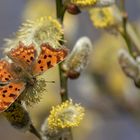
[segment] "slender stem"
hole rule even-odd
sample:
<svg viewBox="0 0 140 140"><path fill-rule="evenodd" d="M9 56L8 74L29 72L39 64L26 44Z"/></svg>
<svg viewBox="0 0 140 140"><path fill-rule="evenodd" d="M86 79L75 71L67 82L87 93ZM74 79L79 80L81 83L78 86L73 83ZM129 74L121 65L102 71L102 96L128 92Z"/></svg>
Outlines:
<svg viewBox="0 0 140 140"><path fill-rule="evenodd" d="M63 102L67 100L68 100L68 96L67 85L68 79L66 75L63 71L62 68L62 64L63 62L59 64L59 68L60 80L60 85L61 89L60 93L61 97L61 101ZM62 0L56 0L56 14L58 19L61 23L62 24L63 24L63 20L65 12L65 10L64 6L62 2ZM63 45L63 42L60 43Z"/></svg>
<svg viewBox="0 0 140 140"><path fill-rule="evenodd" d="M68 79L66 75L63 71L61 67L62 67L63 61L60 65L59 63L59 69L60 79L60 83L61 91L60 89L61 101L63 102L69 99L68 96L68 91L67 87Z"/></svg>
<svg viewBox="0 0 140 140"><path fill-rule="evenodd" d="M68 78L62 68L62 66L63 62L59 64L59 68L60 80L60 84L61 92L60 90L61 101L63 102L69 99L68 96L68 91L67 86L68 82ZM57 12L56 14L58 19L63 26L63 21L65 13L66 7L64 5L62 0L56 0L56 12ZM73 140L72 132L70 128L69 131L68 129L69 135L68 140ZM63 45L63 42L60 43Z"/></svg>
<svg viewBox="0 0 140 140"><path fill-rule="evenodd" d="M56 10L57 18L59 19L61 16L61 10L62 0L56 0Z"/></svg>
<svg viewBox="0 0 140 140"><path fill-rule="evenodd" d="M137 48L140 48L140 41L139 36L136 32L133 27L129 22L127 25L127 33L128 33L130 38L134 43L135 46L137 46Z"/></svg>
<svg viewBox="0 0 140 140"><path fill-rule="evenodd" d="M129 38L129 36L127 32L127 25L128 17L125 6L125 0L120 0L120 7L122 12L122 16L123 24L122 22L123 31L122 35L125 40L130 54L133 56L133 50L131 42Z"/></svg>
<svg viewBox="0 0 140 140"><path fill-rule="evenodd" d="M68 80L67 82L68 79L64 72L63 73L62 66L63 62L59 64L59 68L60 82L61 92L60 90L61 101L63 102L67 100L68 100L67 84ZM56 13L57 17L61 24L63 24L64 15L65 13L65 9L63 5L62 0L56 0L56 10L57 12ZM63 45L63 42L60 43Z"/></svg>
<svg viewBox="0 0 140 140"><path fill-rule="evenodd" d="M140 43L138 35L136 33L132 27L128 20L128 17L125 6L125 0L120 0L120 8L119 6L121 13L122 11L122 27L117 28L118 32L121 34L125 41L128 48L128 50L130 54L134 59L138 56L140 55L140 49L139 51L140 45Z"/></svg>
<svg viewBox="0 0 140 140"><path fill-rule="evenodd" d="M42 137L38 131L38 129L37 131L33 124L31 124L30 127L30 132L39 138L39 140L42 140Z"/></svg>
<svg viewBox="0 0 140 140"><path fill-rule="evenodd" d="M64 16L66 8L65 7L63 4L62 0L56 0L56 14L58 19L62 24Z"/></svg>

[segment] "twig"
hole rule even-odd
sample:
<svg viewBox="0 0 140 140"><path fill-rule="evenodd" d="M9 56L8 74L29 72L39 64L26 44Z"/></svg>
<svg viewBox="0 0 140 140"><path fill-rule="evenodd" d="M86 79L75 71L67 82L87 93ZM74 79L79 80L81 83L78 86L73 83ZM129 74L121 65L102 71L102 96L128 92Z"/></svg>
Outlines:
<svg viewBox="0 0 140 140"><path fill-rule="evenodd" d="M62 63L60 63L59 66L60 82L60 86L61 90L60 93L62 103L63 102L69 99L68 96L68 92L67 88L68 78L64 72L63 73L62 67ZM66 11L65 5L63 5L63 1L61 0L56 0L56 13L57 17L61 24L63 24L63 20L65 13L65 9ZM74 140L73 139L72 133L70 128L68 131L69 131L69 135L70 134L68 139L70 140ZM63 42L60 43L63 45Z"/></svg>
<svg viewBox="0 0 140 140"><path fill-rule="evenodd" d="M60 86L61 90L60 93L62 102L66 101L67 100L68 100L67 83L67 79L68 80L67 76L65 74L62 69L62 63L60 63L59 66L60 82ZM63 23L63 18L65 13L64 6L62 2L62 0L56 0L56 14L58 19L61 23L62 25ZM63 42L60 43L63 45Z"/></svg>
<svg viewBox="0 0 140 140"><path fill-rule="evenodd" d="M122 20L123 24L122 22L123 30L123 31L122 35L125 40L130 54L133 56L133 50L130 39L129 40L129 36L127 32L127 27L128 15L126 11L125 4L125 0L120 0L120 6L122 13Z"/></svg>
<svg viewBox="0 0 140 140"><path fill-rule="evenodd" d="M32 123L30 126L30 130L29 131L33 134L39 138L39 140L42 140L42 136L40 134L36 129Z"/></svg>
<svg viewBox="0 0 140 140"><path fill-rule="evenodd" d="M61 91L60 89L61 101L63 102L67 100L68 100L68 91L67 87L68 79L66 75L63 71L61 67L62 67L62 63L60 64L59 65L59 69L60 79L60 83Z"/></svg>
<svg viewBox="0 0 140 140"><path fill-rule="evenodd" d="M140 40L138 35L131 24L128 22L127 25L127 32L129 36L129 38L130 38L133 43L134 41L134 45L137 46L138 49L140 49Z"/></svg>
<svg viewBox="0 0 140 140"><path fill-rule="evenodd" d="M62 0L56 0L56 12L57 18L61 23L62 24L63 24L63 20L65 13L66 8L65 7L63 4Z"/></svg>

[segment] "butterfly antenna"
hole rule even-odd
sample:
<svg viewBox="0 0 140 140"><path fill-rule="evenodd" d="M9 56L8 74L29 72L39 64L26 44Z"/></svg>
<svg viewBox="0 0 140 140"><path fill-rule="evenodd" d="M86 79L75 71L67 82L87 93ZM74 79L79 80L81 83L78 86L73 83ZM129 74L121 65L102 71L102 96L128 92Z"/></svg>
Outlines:
<svg viewBox="0 0 140 140"><path fill-rule="evenodd" d="M50 83L55 83L55 81L46 81L45 79L45 82Z"/></svg>

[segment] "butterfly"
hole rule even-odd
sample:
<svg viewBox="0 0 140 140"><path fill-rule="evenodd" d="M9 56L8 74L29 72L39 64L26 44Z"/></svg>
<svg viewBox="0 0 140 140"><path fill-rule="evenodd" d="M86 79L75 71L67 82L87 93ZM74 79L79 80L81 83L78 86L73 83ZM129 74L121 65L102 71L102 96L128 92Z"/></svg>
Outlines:
<svg viewBox="0 0 140 140"><path fill-rule="evenodd" d="M26 88L27 87L31 87L35 84L37 80L37 76L42 74L44 72L50 68L55 66L58 63L64 60L67 55L67 49L63 48L57 49L52 48L49 44L45 44L40 45L40 53L37 57L37 51L35 48L34 44L32 44L28 46L24 45L21 41L19 44L16 49L11 49L7 54L7 56L13 61L10 63L5 60L0 60L0 112L2 112L6 110L11 105Z"/></svg>

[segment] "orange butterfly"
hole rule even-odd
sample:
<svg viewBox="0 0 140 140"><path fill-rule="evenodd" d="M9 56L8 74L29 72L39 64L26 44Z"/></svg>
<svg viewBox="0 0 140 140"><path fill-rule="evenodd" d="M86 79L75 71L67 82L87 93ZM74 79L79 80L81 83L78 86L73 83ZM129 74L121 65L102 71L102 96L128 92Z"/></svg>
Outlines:
<svg viewBox="0 0 140 140"><path fill-rule="evenodd" d="M0 90L0 112L5 111L17 98L25 89L27 87L32 86L35 84L36 80L36 76L41 74L43 72L54 66L58 63L62 61L63 61L67 54L67 50L63 48L59 49L56 49L52 48L47 44L43 44L40 46L41 50L40 54L37 58L36 53L37 55L36 48L35 50L33 43L29 46L25 46L24 44L20 42L18 47L14 49L7 53L8 57L12 60L12 63L7 62L9 61L4 60L0 60L0 85L1 83Z"/></svg>

